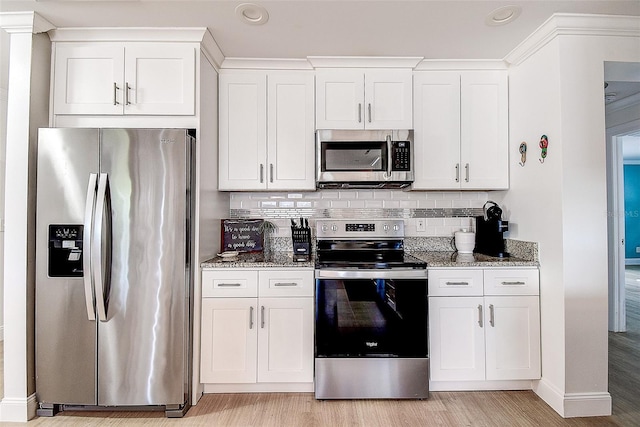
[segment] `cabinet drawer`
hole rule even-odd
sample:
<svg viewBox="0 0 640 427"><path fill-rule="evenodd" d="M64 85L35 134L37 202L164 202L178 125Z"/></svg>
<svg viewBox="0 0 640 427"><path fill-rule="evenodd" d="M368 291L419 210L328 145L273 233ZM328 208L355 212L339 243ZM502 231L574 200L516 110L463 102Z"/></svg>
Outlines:
<svg viewBox="0 0 640 427"><path fill-rule="evenodd" d="M484 270L484 295L539 295L539 278L538 269L495 269L493 270Z"/></svg>
<svg viewBox="0 0 640 427"><path fill-rule="evenodd" d="M263 270L259 272L260 281L259 284L259 297L289 296L293 297L295 296L299 297L304 296L312 297L314 294L314 274L313 270L297 269L293 270L275 270L273 271Z"/></svg>
<svg viewBox="0 0 640 427"><path fill-rule="evenodd" d="M428 270L428 282L429 296L483 296L483 271L479 269L443 269L441 270Z"/></svg>
<svg viewBox="0 0 640 427"><path fill-rule="evenodd" d="M258 293L258 271L232 271L210 270L205 270L202 274L202 297L257 297Z"/></svg>

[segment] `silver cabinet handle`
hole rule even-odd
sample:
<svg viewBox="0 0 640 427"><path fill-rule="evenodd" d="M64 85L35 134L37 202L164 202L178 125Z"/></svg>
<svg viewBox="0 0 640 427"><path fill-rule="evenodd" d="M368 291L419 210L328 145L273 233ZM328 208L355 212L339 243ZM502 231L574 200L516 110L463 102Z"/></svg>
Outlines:
<svg viewBox="0 0 640 427"><path fill-rule="evenodd" d="M526 283L522 281L505 281L501 282L501 285L509 286L512 285L525 285Z"/></svg>
<svg viewBox="0 0 640 427"><path fill-rule="evenodd" d="M458 162L455 167L456 175L455 181L458 182L460 181L460 165Z"/></svg>
<svg viewBox="0 0 640 427"><path fill-rule="evenodd" d="M261 306L261 328L264 328L265 324L265 307L263 306Z"/></svg>
<svg viewBox="0 0 640 427"><path fill-rule="evenodd" d="M446 282L446 285L449 286L467 286L470 284L467 282Z"/></svg>
<svg viewBox="0 0 640 427"><path fill-rule="evenodd" d="M369 103L368 106L368 122L371 123L372 121L372 110L371 103Z"/></svg>
<svg viewBox="0 0 640 427"><path fill-rule="evenodd" d="M95 321L96 317L92 267L91 258L91 250L92 246L91 242L93 235L93 225L95 210L97 174L91 173L89 177L86 200L83 234L83 280L84 284L85 298L88 320Z"/></svg>
<svg viewBox="0 0 640 427"><path fill-rule="evenodd" d="M249 329L252 329L253 327L253 316L254 308L252 305L250 308L250 318Z"/></svg>
<svg viewBox="0 0 640 427"><path fill-rule="evenodd" d="M119 103L117 100L117 92L119 89L116 82L114 82L113 85L113 105L118 105Z"/></svg>
<svg viewBox="0 0 640 427"><path fill-rule="evenodd" d="M241 285L241 283L220 283L219 282L218 287L240 287Z"/></svg>
<svg viewBox="0 0 640 427"><path fill-rule="evenodd" d="M490 325L493 327L495 327L494 316L494 308L493 304L491 304L489 305L490 315Z"/></svg>
<svg viewBox="0 0 640 427"><path fill-rule="evenodd" d="M482 305L478 305L478 323L481 328L483 327L483 310Z"/></svg>
<svg viewBox="0 0 640 427"><path fill-rule="evenodd" d="M260 173L259 171L260 179L260 183L263 183L264 181L264 165L262 164L260 164Z"/></svg>
<svg viewBox="0 0 640 427"><path fill-rule="evenodd" d="M273 163L270 163L270 182L273 183L274 181L274 167Z"/></svg>
<svg viewBox="0 0 640 427"><path fill-rule="evenodd" d="M469 182L469 163L466 163L465 168L465 182Z"/></svg>
<svg viewBox="0 0 640 427"><path fill-rule="evenodd" d="M358 123L361 123L362 121L362 105L360 102L358 105Z"/></svg>
<svg viewBox="0 0 640 427"><path fill-rule="evenodd" d="M127 81L125 84L125 103L126 105L130 105L131 103L129 97L129 92L131 88L130 87Z"/></svg>
<svg viewBox="0 0 640 427"><path fill-rule="evenodd" d="M393 151L392 137L389 133L386 138L387 152L387 165L386 178L390 179L392 175L392 171L393 163L392 159Z"/></svg>
<svg viewBox="0 0 640 427"><path fill-rule="evenodd" d="M279 286L286 287L292 287L297 286L297 283L295 282L277 282L279 283L275 283L274 286L279 287Z"/></svg>
<svg viewBox="0 0 640 427"><path fill-rule="evenodd" d="M107 311L110 291L111 247L112 228L111 227L111 203L108 176L106 173L101 173L99 177L95 211L95 222L94 235L92 240L91 261L93 267L95 290L96 306L98 317L101 322L107 322ZM106 222L106 232L103 228ZM105 239L103 242L103 235Z"/></svg>

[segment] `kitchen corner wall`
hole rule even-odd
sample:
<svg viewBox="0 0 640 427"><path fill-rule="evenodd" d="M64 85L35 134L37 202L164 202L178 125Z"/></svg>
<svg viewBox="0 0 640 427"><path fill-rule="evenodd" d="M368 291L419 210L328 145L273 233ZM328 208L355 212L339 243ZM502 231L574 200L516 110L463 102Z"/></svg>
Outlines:
<svg viewBox="0 0 640 427"><path fill-rule="evenodd" d="M230 218L263 218L269 220L278 226L277 237L290 237L290 218L306 217L310 219L311 227L315 226L315 219L326 218L361 219L395 218L404 219L406 225L405 234L411 237L452 236L454 232L462 228L472 228L473 216L482 215L482 208L488 197L487 192L429 192L379 189L381 190L321 190L314 192L284 192L274 193L252 192L241 192L231 193ZM418 231L418 219L425 219L425 230Z"/></svg>

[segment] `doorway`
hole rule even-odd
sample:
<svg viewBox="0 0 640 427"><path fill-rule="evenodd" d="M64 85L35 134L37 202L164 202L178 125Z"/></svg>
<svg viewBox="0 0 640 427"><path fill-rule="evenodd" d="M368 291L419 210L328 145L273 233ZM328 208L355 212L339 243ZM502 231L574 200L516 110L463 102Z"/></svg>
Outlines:
<svg viewBox="0 0 640 427"><path fill-rule="evenodd" d="M636 209L625 209L625 167L633 167L633 174L636 169L640 170L640 63L604 62L604 93L606 113L607 191L608 208L607 212L609 257L609 330L615 332L626 332L626 316L625 267L631 245L640 246L640 242L626 241L627 223L632 227L640 227L640 206L636 217L633 216ZM638 262L640 262L640 253L638 253Z"/></svg>

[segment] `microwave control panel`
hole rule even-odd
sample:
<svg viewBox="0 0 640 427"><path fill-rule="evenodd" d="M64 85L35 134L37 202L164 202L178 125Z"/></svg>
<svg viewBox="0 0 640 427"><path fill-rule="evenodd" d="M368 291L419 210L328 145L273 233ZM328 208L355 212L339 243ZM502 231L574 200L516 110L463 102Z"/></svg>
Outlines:
<svg viewBox="0 0 640 427"><path fill-rule="evenodd" d="M393 141L392 146L392 171L408 171L411 169L410 154L410 145L409 141Z"/></svg>

